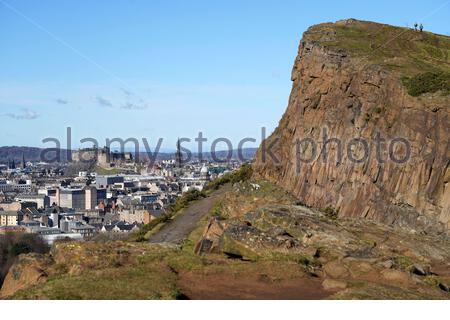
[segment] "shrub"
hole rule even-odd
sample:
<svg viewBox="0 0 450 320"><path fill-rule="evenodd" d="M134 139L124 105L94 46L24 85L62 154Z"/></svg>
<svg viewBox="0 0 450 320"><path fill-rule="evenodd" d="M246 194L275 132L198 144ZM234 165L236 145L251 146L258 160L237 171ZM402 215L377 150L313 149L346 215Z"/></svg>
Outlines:
<svg viewBox="0 0 450 320"><path fill-rule="evenodd" d="M425 93L433 93L442 90L444 94L450 93L450 72L427 72L425 73L419 74L410 78L404 78L403 81L404 84L408 90L408 93L412 96L418 96Z"/></svg>
<svg viewBox="0 0 450 320"><path fill-rule="evenodd" d="M147 240L145 236L150 231L155 228L155 227L161 223L167 222L171 217L171 214L167 213L163 214L159 217L150 221L148 224L146 224L139 229L140 230L131 236L132 240L138 242L142 242Z"/></svg>
<svg viewBox="0 0 450 320"><path fill-rule="evenodd" d="M229 183L236 183L246 181L250 179L253 173L253 171L251 165L246 163L247 164L244 164L237 170L236 171L224 174L221 178L216 179L208 184L206 188L205 187L205 191L209 191L218 190L221 186L226 184Z"/></svg>
<svg viewBox="0 0 450 320"><path fill-rule="evenodd" d="M338 213L333 207L329 206L328 206L324 209L323 210L323 214L324 212L325 216L331 219L337 219L338 217Z"/></svg>
<svg viewBox="0 0 450 320"><path fill-rule="evenodd" d="M243 164L238 170L232 173L231 172L231 177L230 182L233 183L241 182L246 181L250 179L253 173L253 172L252 168L250 164Z"/></svg>
<svg viewBox="0 0 450 320"><path fill-rule="evenodd" d="M409 272L414 263L410 257L400 255L393 258L394 266L396 268L404 271L408 271Z"/></svg>
<svg viewBox="0 0 450 320"><path fill-rule="evenodd" d="M206 196L203 192L196 190L198 189L194 189L186 192L180 197L177 200L171 207L171 211L175 213L188 206L190 202L197 200Z"/></svg>

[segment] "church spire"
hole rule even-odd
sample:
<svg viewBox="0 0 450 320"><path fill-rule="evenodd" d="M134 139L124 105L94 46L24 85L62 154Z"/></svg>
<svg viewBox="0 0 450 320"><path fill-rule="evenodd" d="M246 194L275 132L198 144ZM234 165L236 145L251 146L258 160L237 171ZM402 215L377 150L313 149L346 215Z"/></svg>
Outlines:
<svg viewBox="0 0 450 320"><path fill-rule="evenodd" d="M175 157L176 157L175 162L176 160L176 166L179 168L181 168L182 160L181 147L180 140L178 137L177 144L177 149Z"/></svg>

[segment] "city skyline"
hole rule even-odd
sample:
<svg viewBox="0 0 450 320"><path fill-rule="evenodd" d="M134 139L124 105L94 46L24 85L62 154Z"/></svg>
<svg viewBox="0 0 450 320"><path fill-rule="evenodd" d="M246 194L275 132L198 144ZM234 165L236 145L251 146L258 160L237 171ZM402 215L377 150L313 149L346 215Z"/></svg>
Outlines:
<svg viewBox="0 0 450 320"><path fill-rule="evenodd" d="M223 136L235 143L246 137L256 138L256 142L248 147L257 147L260 142L260 127L266 127L268 135L275 128L288 103L291 67L302 34L309 25L352 17L364 20L374 20L401 26L412 26L415 21L423 22L427 31L444 34L449 34L447 22L450 9L444 1L434 1L405 7L402 2L392 4L385 1L369 4L352 1L337 5L326 1L310 3L304 1L276 3L236 2L224 4L214 4L202 1L187 4L180 2L167 3L136 1L131 5L125 2L67 3L44 1L38 6L31 6L25 1L2 1L0 3L0 37L3 49L0 55L0 109L4 133L0 139L0 145L16 145L46 147L42 140L49 137L64 140L66 127L73 127L74 148L86 146L76 142L85 137L92 137L102 142L107 138L145 138L155 142L159 137L164 139L163 148L174 149L177 137L195 138L200 130L211 140ZM170 10L175 5L179 10Z"/></svg>

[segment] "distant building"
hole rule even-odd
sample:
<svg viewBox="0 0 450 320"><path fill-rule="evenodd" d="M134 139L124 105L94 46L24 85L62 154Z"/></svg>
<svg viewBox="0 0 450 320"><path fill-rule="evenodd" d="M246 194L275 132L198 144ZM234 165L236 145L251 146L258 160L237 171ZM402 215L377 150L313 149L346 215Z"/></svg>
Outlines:
<svg viewBox="0 0 450 320"><path fill-rule="evenodd" d="M18 211L23 210L29 208L36 208L37 210L37 204L34 202L25 202L27 201L20 202L16 201L14 202L8 202L0 203L0 210L7 211Z"/></svg>
<svg viewBox="0 0 450 320"><path fill-rule="evenodd" d="M23 217L21 222L19 223L22 225L29 223L37 222L39 226L43 226L48 227L49 225L49 215L45 213L41 212L34 208L29 208L19 211L19 212Z"/></svg>
<svg viewBox="0 0 450 320"><path fill-rule="evenodd" d="M32 232L39 234L49 245L51 245L57 240L71 239L72 240L78 240L78 241L83 239L82 235L78 233L64 233L57 229L41 227L40 228L34 229Z"/></svg>
<svg viewBox="0 0 450 320"><path fill-rule="evenodd" d="M59 206L66 208L83 209L85 209L86 205L86 201L85 190L83 189L60 189L59 194Z"/></svg>
<svg viewBox="0 0 450 320"><path fill-rule="evenodd" d="M98 189L103 188L108 188L108 187L113 185L116 183L122 183L124 182L124 178L123 176L115 175L103 175L105 176L98 175L96 178L96 186Z"/></svg>
<svg viewBox="0 0 450 320"><path fill-rule="evenodd" d="M7 192L15 192L13 191L20 192L30 192L32 188L32 184L31 180L25 180L13 181L2 179L0 179L0 191Z"/></svg>
<svg viewBox="0 0 450 320"><path fill-rule="evenodd" d="M38 209L39 208L45 208L50 206L50 198L47 196L43 194L21 194L16 197L15 200L19 202L31 202L36 203Z"/></svg>
<svg viewBox="0 0 450 320"><path fill-rule="evenodd" d="M206 182L210 181L210 177L209 170L207 166L203 165L200 171L200 179L201 181Z"/></svg>
<svg viewBox="0 0 450 320"><path fill-rule="evenodd" d="M139 228L137 224L131 224L120 221L116 221L108 225L104 225L101 230L102 233L110 232L125 233L135 232L139 230Z"/></svg>
<svg viewBox="0 0 450 320"><path fill-rule="evenodd" d="M84 188L85 194L85 210L94 210L96 207L98 203L97 202L97 190L95 187L91 186L88 186Z"/></svg>
<svg viewBox="0 0 450 320"><path fill-rule="evenodd" d="M106 200L107 198L107 190L104 188L97 188L97 205Z"/></svg>
<svg viewBox="0 0 450 320"><path fill-rule="evenodd" d="M123 162L128 162L133 160L133 157L131 153L127 152L120 152L114 151L116 152L111 153L111 156L112 162L116 163Z"/></svg>
<svg viewBox="0 0 450 320"><path fill-rule="evenodd" d="M150 222L150 221L154 219L149 211L145 209L137 209L131 208L133 209L126 209L119 212L119 216L120 220L131 224L135 223L140 224L146 224Z"/></svg>
<svg viewBox="0 0 450 320"><path fill-rule="evenodd" d="M72 152L72 161L77 162L90 162L94 161L96 162L101 166L105 166L109 165L110 161L110 150L107 146L101 149L95 148L87 148Z"/></svg>
<svg viewBox="0 0 450 320"><path fill-rule="evenodd" d="M100 149L94 147L92 148L87 148L72 152L72 161L77 162L91 162L95 161L99 166L106 167L110 167L112 163L129 162L133 160L132 154L128 152L111 152L109 147L106 146Z"/></svg>
<svg viewBox="0 0 450 320"><path fill-rule="evenodd" d="M20 224L18 223L22 220L23 216L21 213L14 211L0 211L0 226L16 226Z"/></svg>
<svg viewBox="0 0 450 320"><path fill-rule="evenodd" d="M55 205L59 205L60 199L60 193L59 188L48 188L44 189L40 189L38 190L38 194L42 194L48 196L49 198L50 205L57 204Z"/></svg>
<svg viewBox="0 0 450 320"><path fill-rule="evenodd" d="M92 237L95 233L95 227L89 225L85 225L80 223L77 223L76 225L69 227L69 228L72 233L75 233L79 234L84 238L88 238Z"/></svg>

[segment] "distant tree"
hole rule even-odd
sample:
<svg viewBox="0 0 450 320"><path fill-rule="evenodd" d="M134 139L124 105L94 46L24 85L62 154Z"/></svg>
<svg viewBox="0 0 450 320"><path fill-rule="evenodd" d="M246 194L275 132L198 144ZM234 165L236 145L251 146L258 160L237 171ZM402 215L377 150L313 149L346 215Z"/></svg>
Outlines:
<svg viewBox="0 0 450 320"><path fill-rule="evenodd" d="M418 25L417 21L415 24L414 22L414 30L416 30L417 32Z"/></svg>
<svg viewBox="0 0 450 320"><path fill-rule="evenodd" d="M423 24L421 23L419 27L420 32L424 31L423 30Z"/></svg>

